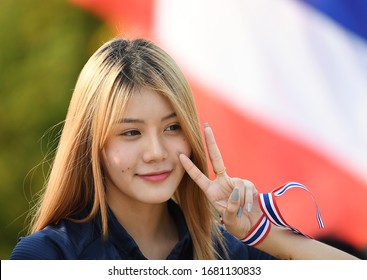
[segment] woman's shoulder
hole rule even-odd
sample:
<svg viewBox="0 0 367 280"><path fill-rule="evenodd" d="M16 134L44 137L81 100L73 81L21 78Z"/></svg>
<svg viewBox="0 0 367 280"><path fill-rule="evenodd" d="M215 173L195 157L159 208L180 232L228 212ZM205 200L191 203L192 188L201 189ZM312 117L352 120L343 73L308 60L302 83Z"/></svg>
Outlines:
<svg viewBox="0 0 367 280"><path fill-rule="evenodd" d="M237 260L266 260L275 259L274 257L264 252L253 247L247 245L243 243L243 242L232 235L223 227L219 225L219 228L223 235L227 253L227 257L223 252L224 259Z"/></svg>
<svg viewBox="0 0 367 280"><path fill-rule="evenodd" d="M48 260L60 259L64 259L62 249L59 245L57 234L56 236L52 230L51 232L47 226L46 228L42 230L21 238L20 237L18 241L10 256L10 260L28 260L32 259L34 260L38 259L39 260L44 259L42 260L50 259Z"/></svg>
<svg viewBox="0 0 367 280"><path fill-rule="evenodd" d="M55 225L50 225L39 231L20 238L19 239L9 259L48 259L52 260L59 259L77 259L78 257L83 251L85 247L96 238L95 233L98 231L94 230L92 222L84 223L77 223L63 220Z"/></svg>

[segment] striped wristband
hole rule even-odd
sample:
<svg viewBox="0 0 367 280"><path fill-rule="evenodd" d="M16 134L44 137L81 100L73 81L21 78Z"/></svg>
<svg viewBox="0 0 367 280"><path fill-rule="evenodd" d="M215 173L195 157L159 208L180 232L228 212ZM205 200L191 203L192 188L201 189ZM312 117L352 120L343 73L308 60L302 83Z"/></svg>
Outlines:
<svg viewBox="0 0 367 280"><path fill-rule="evenodd" d="M277 226L283 227L288 229L296 233L309 237L309 236L304 234L297 229L288 225L282 216L278 208L276 203L275 198L282 195L288 190L292 188L300 188L310 193L314 202L316 206L317 218L320 228L324 228L324 226L318 206L312 194L304 185L294 182L290 182L274 190L270 193L260 193L258 196L258 200L263 214L259 220L255 225L245 237L240 240L248 245L253 246L258 244L266 237L269 232L271 227L271 223Z"/></svg>
<svg viewBox="0 0 367 280"><path fill-rule="evenodd" d="M259 220L255 225L245 237L241 239L242 242L250 246L255 246L261 242L266 237L270 230L271 226L271 224L268 218L263 214Z"/></svg>

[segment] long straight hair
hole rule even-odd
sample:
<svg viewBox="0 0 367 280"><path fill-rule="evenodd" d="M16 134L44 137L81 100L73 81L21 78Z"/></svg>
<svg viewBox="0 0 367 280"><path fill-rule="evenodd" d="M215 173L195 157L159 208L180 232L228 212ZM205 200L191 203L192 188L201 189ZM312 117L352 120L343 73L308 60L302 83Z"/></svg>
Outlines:
<svg viewBox="0 0 367 280"><path fill-rule="evenodd" d="M86 222L94 218L97 214L101 215L103 236L108 239L107 205L104 187L101 152L113 126L124 111L129 100L135 90L143 87L150 89L168 98L177 116L192 149L191 160L204 174L208 176L208 168L204 146L196 109L190 88L180 69L168 54L152 42L141 39L131 40L119 38L114 38L101 46L91 57L82 69L74 90L50 174L46 183L43 195L36 207L31 226L31 232L39 231L50 224L57 223L62 219L68 219L77 222ZM217 244L223 244L222 236L216 225L216 219L209 202L204 194L191 178L185 173L173 197L180 206L183 212L193 241L194 253L194 259L214 259L218 257ZM85 218L78 220L71 218L91 205L91 210Z"/></svg>

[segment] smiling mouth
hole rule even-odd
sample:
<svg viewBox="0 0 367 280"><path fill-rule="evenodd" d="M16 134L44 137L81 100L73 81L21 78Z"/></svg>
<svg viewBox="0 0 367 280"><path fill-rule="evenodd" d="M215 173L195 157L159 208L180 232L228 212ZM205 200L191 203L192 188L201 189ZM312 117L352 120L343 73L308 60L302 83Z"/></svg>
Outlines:
<svg viewBox="0 0 367 280"><path fill-rule="evenodd" d="M165 180L167 178L168 178L172 171L165 171L163 172L147 174L137 175L141 178L147 181L152 182L159 182Z"/></svg>

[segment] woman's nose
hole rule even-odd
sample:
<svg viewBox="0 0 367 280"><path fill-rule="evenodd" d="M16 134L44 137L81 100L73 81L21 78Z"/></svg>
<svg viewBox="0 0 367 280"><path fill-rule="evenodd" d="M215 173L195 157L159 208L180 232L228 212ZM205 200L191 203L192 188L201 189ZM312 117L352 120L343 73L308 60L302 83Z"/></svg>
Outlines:
<svg viewBox="0 0 367 280"><path fill-rule="evenodd" d="M143 160L146 162L159 161L163 160L167 157L168 153L163 141L159 135L157 136L152 136L148 138L145 144L145 148L143 156Z"/></svg>

